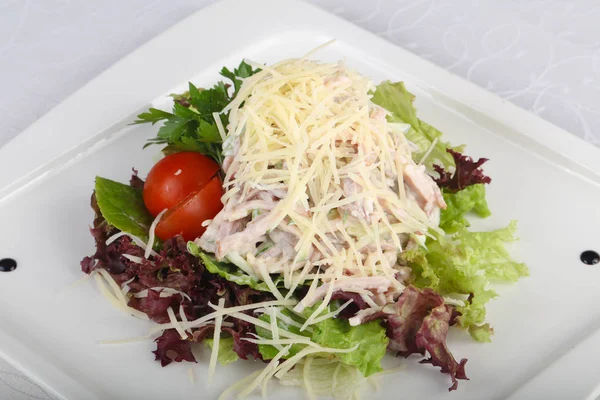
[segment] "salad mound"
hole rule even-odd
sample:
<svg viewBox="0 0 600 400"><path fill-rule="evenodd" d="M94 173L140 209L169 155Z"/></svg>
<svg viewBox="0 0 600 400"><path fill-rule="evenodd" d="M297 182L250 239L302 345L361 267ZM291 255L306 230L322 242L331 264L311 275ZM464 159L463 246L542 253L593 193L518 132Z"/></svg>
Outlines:
<svg viewBox="0 0 600 400"><path fill-rule="evenodd" d="M267 66L244 61L232 71L224 67L221 74L227 81L203 90L190 83L188 92L173 96L173 112L152 108L137 117L136 123L162 123L157 135L145 145L160 144L165 155L142 180L135 171L128 185L97 177L91 203L96 216L91 231L96 243L96 253L80 262L83 272L94 275L102 292L120 309L135 316L155 321L156 359L163 367L173 362L196 362L191 346L203 342L210 350L209 375L215 374L216 364L229 364L240 359L264 361L265 368L241 381L222 395L245 397L275 377L283 384L304 387L310 394L352 398L365 378L382 372L381 359L388 353L405 358L415 353L450 377L452 391L466 378L466 358L456 360L445 341L450 326L466 330L476 341L489 342L494 329L486 320L486 303L498 295L489 285L498 281L514 282L528 274L527 266L512 259L504 244L515 240L516 222L491 232L472 232L467 216L489 217L485 186L492 181L481 168L487 159L474 160L464 154L464 146L454 147L442 140L440 132L417 117L412 95L401 82L376 84L341 63L328 64L298 57Z"/></svg>

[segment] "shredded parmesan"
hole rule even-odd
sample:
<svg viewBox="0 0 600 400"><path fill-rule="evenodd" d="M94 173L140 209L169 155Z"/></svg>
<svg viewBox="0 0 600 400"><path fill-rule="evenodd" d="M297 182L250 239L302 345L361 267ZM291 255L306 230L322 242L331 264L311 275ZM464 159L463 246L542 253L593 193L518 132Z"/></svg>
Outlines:
<svg viewBox="0 0 600 400"><path fill-rule="evenodd" d="M209 304L212 308L216 309L216 311L197 319L184 324L179 324L184 328L197 328L205 325L209 321L213 320L220 315L229 315L233 316L238 315L246 315L241 313L245 311L272 306L292 306L296 304L296 301L291 299L281 301L277 300L257 303L227 308L222 308ZM168 329L171 329L175 327L172 323L166 323L164 324L158 324L150 329L150 333L156 332Z"/></svg>
<svg viewBox="0 0 600 400"><path fill-rule="evenodd" d="M227 257L231 263L235 264L239 268L246 273L251 276L256 276L255 272L253 270L248 264L245 259L238 254L239 253L232 252L227 255Z"/></svg>
<svg viewBox="0 0 600 400"><path fill-rule="evenodd" d="M354 301L351 299L346 302L341 306L337 309L331 312L325 314L312 320L310 324L316 324L325 320L336 317L342 311Z"/></svg>
<svg viewBox="0 0 600 400"><path fill-rule="evenodd" d="M233 385L232 385L224 391L222 393L217 400L230 400L233 395L238 392L241 388L245 388L250 383L254 381L263 370L259 370L247 376Z"/></svg>
<svg viewBox="0 0 600 400"><path fill-rule="evenodd" d="M291 345L288 345L280 351L278 353L269 363L262 371L260 371L253 381L248 384L245 389L240 392L237 397L242 399L246 397L259 385L264 382L263 381L271 371L276 369L279 365L279 360L289 352ZM266 388L266 381L264 386Z"/></svg>
<svg viewBox="0 0 600 400"><path fill-rule="evenodd" d="M126 301L123 301L124 297L120 289L112 277L107 272L105 277L102 273L103 269L99 269L100 272L94 275L97 285L100 291L109 301L114 307L126 313L145 320L149 319L147 315L144 313L128 306ZM105 282L108 282L115 291L114 293L107 287ZM114 297L117 292L120 296L117 294L118 297Z"/></svg>
<svg viewBox="0 0 600 400"><path fill-rule="evenodd" d="M209 363L208 378L209 383L211 383L213 379L217 361L218 359L219 346L220 344L221 328L223 320L223 315L218 315L215 320L215 323L212 348L211 355ZM226 300L222 297L219 301L218 306L219 308L223 308Z"/></svg>
<svg viewBox="0 0 600 400"><path fill-rule="evenodd" d="M262 278L267 285L272 294L279 300L284 300L284 297L275 285L269 274L266 270L266 266L264 264L260 264L259 267L259 271Z"/></svg>
<svg viewBox="0 0 600 400"><path fill-rule="evenodd" d="M101 268L97 270L100 275L104 278L111 288L114 294L120 302L121 304L126 305L127 305L127 300L124 295L121 288L114 280L110 274L109 274L105 269Z"/></svg>
<svg viewBox="0 0 600 400"><path fill-rule="evenodd" d="M327 307L332 296L335 287L335 283L330 283L326 294L324 299L314 311L307 319L303 325L300 329L300 331L304 331L309 325L313 324L313 322Z"/></svg>
<svg viewBox="0 0 600 400"><path fill-rule="evenodd" d="M270 331L271 327L269 323L247 315L242 313L232 313L231 316L238 319L254 324L254 325L265 329ZM293 333L280 328L278 330L280 336L295 339L299 343L305 343L306 337L304 336Z"/></svg>
<svg viewBox="0 0 600 400"><path fill-rule="evenodd" d="M424 163L427 159L433 150L439 139L439 138L435 137L430 146L424 155L423 155L418 164L424 164Z"/></svg>
<svg viewBox="0 0 600 400"><path fill-rule="evenodd" d="M185 299L191 301L190 296L184 292L172 288L166 287L153 287L151 288L142 290L142 291L133 294L134 297L139 298L143 298L148 296L148 291L150 290L155 291L160 293L160 297L169 297L175 295L181 295Z"/></svg>
<svg viewBox="0 0 600 400"><path fill-rule="evenodd" d="M296 321L290 317L283 313L281 311L279 307L272 307L275 311L277 318L289 326L293 326L298 328L302 328L302 324ZM253 311L256 314L264 313L267 312L266 309L257 309ZM310 328L306 330L309 331L313 331Z"/></svg>
<svg viewBox="0 0 600 400"><path fill-rule="evenodd" d="M185 311L183 303L181 303L179 309L179 314L182 321L184 325L190 324L189 323L189 321L185 313ZM186 328L185 330L190 333L192 333L192 331L190 328Z"/></svg>
<svg viewBox="0 0 600 400"><path fill-rule="evenodd" d="M213 113L213 117L217 126L219 133L223 142L225 142L226 138L226 134L221 119L219 115L219 113Z"/></svg>
<svg viewBox="0 0 600 400"><path fill-rule="evenodd" d="M187 370L187 373L190 383L194 384L195 382L195 376L194 369L191 367L190 366Z"/></svg>
<svg viewBox="0 0 600 400"><path fill-rule="evenodd" d="M272 335L274 340L279 340L279 328L277 322L277 311L275 307L269 307L268 309L269 313L271 328Z"/></svg>
<svg viewBox="0 0 600 400"><path fill-rule="evenodd" d="M109 245L119 238L123 236L128 236L136 245L140 247L146 252L148 247L146 243L138 237L129 233L121 231L113 235L107 239L106 243L107 247ZM152 250L150 246L150 255L155 256L159 255L153 250Z"/></svg>
<svg viewBox="0 0 600 400"><path fill-rule="evenodd" d="M171 323L179 334L182 340L183 339L187 339L188 337L181 323L177 320L176 316L172 307L168 307L167 310L167 314Z"/></svg>
<svg viewBox="0 0 600 400"><path fill-rule="evenodd" d="M143 260L143 258L136 256L135 256L128 254L122 254L122 256L130 261L131 261L138 264L142 264Z"/></svg>
<svg viewBox="0 0 600 400"><path fill-rule="evenodd" d="M166 213L167 209L164 209L158 214L152 223L149 230L149 238L147 246L144 254L144 258L148 259L150 256L152 252L152 248L154 244L155 236L155 230L162 216Z"/></svg>
<svg viewBox="0 0 600 400"><path fill-rule="evenodd" d="M135 280L135 277L132 278L126 281L121 285L121 289L124 296L127 296L129 292L131 289L129 285L131 283Z"/></svg>
<svg viewBox="0 0 600 400"><path fill-rule="evenodd" d="M309 399L314 400L315 396L313 392L312 383L310 377L310 369L312 362L313 358L311 357L307 357L304 363L303 375L302 376L303 382Z"/></svg>

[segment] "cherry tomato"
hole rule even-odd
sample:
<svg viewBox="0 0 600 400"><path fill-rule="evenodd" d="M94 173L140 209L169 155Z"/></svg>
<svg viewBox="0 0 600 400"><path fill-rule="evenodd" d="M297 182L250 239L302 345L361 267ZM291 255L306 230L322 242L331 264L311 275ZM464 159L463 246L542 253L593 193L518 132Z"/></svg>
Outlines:
<svg viewBox="0 0 600 400"><path fill-rule="evenodd" d="M222 185L218 176L214 176L210 181L199 190L190 194L176 206L168 211L164 214L156 227L155 234L164 241L175 236L181 234L185 240L193 240L202 235L206 228L201 225L206 219L211 219L221 210L223 206L220 200L223 193Z"/></svg>
<svg viewBox="0 0 600 400"><path fill-rule="evenodd" d="M146 207L152 216L156 216L165 209L170 209L176 206L192 193L198 191L216 175L220 168L217 163L208 157L196 152L180 152L169 155L157 162L150 171L144 184L143 197ZM220 200L215 201L220 204Z"/></svg>

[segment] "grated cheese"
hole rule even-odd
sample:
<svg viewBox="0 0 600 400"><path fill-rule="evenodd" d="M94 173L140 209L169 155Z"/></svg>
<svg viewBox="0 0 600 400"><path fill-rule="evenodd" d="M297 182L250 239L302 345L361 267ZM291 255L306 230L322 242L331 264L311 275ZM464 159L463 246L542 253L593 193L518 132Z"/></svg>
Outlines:
<svg viewBox="0 0 600 400"><path fill-rule="evenodd" d="M167 309L167 314L176 331L178 332L182 340L183 339L187 339L188 337L182 325L177 319L173 309L169 306Z"/></svg>
<svg viewBox="0 0 600 400"><path fill-rule="evenodd" d="M223 126L222 121L219 115L219 113L214 113L212 114L218 129L220 135L223 142L225 142L226 138L226 135L225 130Z"/></svg>
<svg viewBox="0 0 600 400"><path fill-rule="evenodd" d="M189 367L187 370L187 374L190 381L190 383L194 384L195 382L195 375L194 371L192 367Z"/></svg>
<svg viewBox="0 0 600 400"><path fill-rule="evenodd" d="M243 257L241 257L238 253L232 252L227 255L227 257L231 263L232 263L238 267L247 274L251 276L256 277L256 275L253 269L252 268Z"/></svg>
<svg viewBox="0 0 600 400"><path fill-rule="evenodd" d="M279 328L277 322L277 311L275 307L269 307L268 309L269 313L271 328L272 336L274 340L279 340Z"/></svg>
<svg viewBox="0 0 600 400"><path fill-rule="evenodd" d="M155 230L161 218L167 211L167 209L164 209L158 214L152 223L149 229L149 238L148 243L145 250L144 257L144 258L148 259L152 253L152 249L154 244L155 236Z"/></svg>
<svg viewBox="0 0 600 400"><path fill-rule="evenodd" d="M117 233L113 235L107 239L106 243L107 247L109 245L119 238L123 236L128 236L136 245L140 247L146 251L147 247L146 243L136 236L123 231ZM155 256L159 255L154 250L150 250L150 255Z"/></svg>
<svg viewBox="0 0 600 400"><path fill-rule="evenodd" d="M265 264L261 263L258 264L259 268L259 272L263 280L267 285L272 294L279 300L284 300L284 296L281 293L277 288L266 269L266 268Z"/></svg>
<svg viewBox="0 0 600 400"><path fill-rule="evenodd" d="M337 315L352 303L354 301L351 299L347 301L341 306L338 309L325 314L323 316L317 317L311 321L310 325L316 324L325 320L332 318L337 317Z"/></svg>
<svg viewBox="0 0 600 400"><path fill-rule="evenodd" d="M214 374L218 357L219 346L220 342L221 330L223 319L223 315L216 316L213 338L213 342L209 364L208 375L208 380L210 384L213 380ZM222 297L219 301L218 306L219 308L223 308L226 300Z"/></svg>
<svg viewBox="0 0 600 400"><path fill-rule="evenodd" d="M222 392L218 399L219 400L230 400L232 397L232 395L239 391L240 388L246 387L249 383L253 382L256 378L256 377L263 371L259 370L245 377L239 381Z"/></svg>
<svg viewBox="0 0 600 400"><path fill-rule="evenodd" d="M132 278L124 282L123 283L121 286L121 290L124 296L127 296L129 292L131 289L129 285L131 283L135 280L135 277Z"/></svg>
<svg viewBox="0 0 600 400"><path fill-rule="evenodd" d="M277 318L286 324L290 326L295 326L293 327L302 328L302 324L296 321L290 317L285 314L282 313L280 308L278 307L272 307L275 311ZM266 309L258 309L254 310L255 315L256 314L267 313ZM313 330L311 329L307 329L309 332Z"/></svg>
<svg viewBox="0 0 600 400"><path fill-rule="evenodd" d="M302 377L305 389L309 398L309 399L313 400L316 398L314 394L312 386L312 382L309 376L310 372L310 367L312 363L313 358L311 357L307 357L304 363L304 365Z"/></svg>
<svg viewBox="0 0 600 400"><path fill-rule="evenodd" d="M418 164L422 165L427 159L433 150L439 139L437 136L432 142L425 154L422 157L418 163Z"/></svg>
<svg viewBox="0 0 600 400"><path fill-rule="evenodd" d="M135 256L128 254L123 254L121 255L130 261L131 261L138 264L142 264L143 260L143 258L136 256Z"/></svg>
<svg viewBox="0 0 600 400"><path fill-rule="evenodd" d="M139 298L143 298L148 296L148 291L150 290L154 291L159 292L160 297L169 297L175 295L181 295L185 299L191 301L190 296L184 292L172 288L166 287L153 287L151 288L142 290L142 291L133 294L134 297Z"/></svg>
<svg viewBox="0 0 600 400"><path fill-rule="evenodd" d="M134 316L141 319L148 320L148 316L144 313L128 306L117 298L107 287L105 282L111 282L118 287L110 275L108 275L108 279L104 277L99 273L95 273L94 276L98 287L103 296L108 299L111 304L116 308L126 313ZM119 288L118 293L122 293ZM98 271L103 271L101 270L95 270Z"/></svg>
<svg viewBox="0 0 600 400"><path fill-rule="evenodd" d="M324 299L310 316L309 316L300 329L300 331L304 331L308 326L314 323L313 321L328 307L330 301L334 291L335 287L335 282L331 282L328 287L327 292ZM338 271L341 271L341 268L338 268Z"/></svg>
<svg viewBox="0 0 600 400"><path fill-rule="evenodd" d="M278 300L256 303L240 306L225 308L220 308L209 303L212 308L217 310L214 312L185 324L180 324L184 328L197 328L203 326L208 322L220 315L232 315L230 316L238 315L242 312L259 308L263 308L271 306L292 306L296 304L296 301L291 299L282 301ZM172 323L165 323L163 324L157 324L150 329L150 333L156 332L168 329L171 329L175 327Z"/></svg>
<svg viewBox="0 0 600 400"><path fill-rule="evenodd" d="M127 305L127 300L124 295L121 288L112 277L106 270L101 268L97 270L99 275L101 275L111 288L115 297L117 298L121 305Z"/></svg>
<svg viewBox="0 0 600 400"><path fill-rule="evenodd" d="M295 290L298 286L298 285L303 283L306 281L308 273L313 267L313 266L310 261L306 261L304 266L301 271L296 280L293 279L293 274L291 278L292 279L292 283L290 286L288 293L287 293L285 298L288 299L292 296ZM317 280L318 278L318 272L317 274L313 280Z"/></svg>
<svg viewBox="0 0 600 400"><path fill-rule="evenodd" d="M240 392L237 397L242 399L248 396L259 384L263 384L263 395L266 395L266 384L268 381L267 377L271 371L276 369L279 365L279 361L283 356L287 355L292 345L290 344L278 352L277 354L262 371L260 371L256 377L247 385L245 389Z"/></svg>
<svg viewBox="0 0 600 400"><path fill-rule="evenodd" d="M308 345L313 347L318 346L314 342L310 341L311 340L307 338L301 339L264 339L260 338L256 339L248 338L244 338L243 340L256 344L269 345L274 346L292 344L303 344Z"/></svg>
<svg viewBox="0 0 600 400"><path fill-rule="evenodd" d="M270 324L256 318L247 315L242 313L233 313L229 314L234 318L251 323L256 326L263 328L270 331L272 326ZM298 342L299 341L304 342L307 337L300 335L281 329L280 327L278 331L280 336L294 339Z"/></svg>
<svg viewBox="0 0 600 400"><path fill-rule="evenodd" d="M180 303L179 312L180 317L182 321L182 323L186 325L189 324L189 321L185 313L185 309L184 308L183 303ZM184 329L191 334L192 332L193 331L189 328Z"/></svg>

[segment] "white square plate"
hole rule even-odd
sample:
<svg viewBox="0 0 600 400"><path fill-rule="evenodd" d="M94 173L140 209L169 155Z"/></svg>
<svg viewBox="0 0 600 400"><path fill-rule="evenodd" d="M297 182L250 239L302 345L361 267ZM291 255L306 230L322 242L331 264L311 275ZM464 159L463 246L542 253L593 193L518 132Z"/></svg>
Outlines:
<svg viewBox="0 0 600 400"><path fill-rule="evenodd" d="M157 37L97 77L0 150L0 256L18 259L18 270L0 274L0 353L14 364L66 399L181 399L214 398L231 383L260 367L260 363L242 362L218 368L216 383L205 385L207 355L195 366L198 383L191 385L186 374L187 365L173 365L163 369L153 359L151 342L106 346L98 341L143 335L150 324L121 314L110 306L93 286L86 284L64 291L65 287L81 277L79 259L93 252L93 241L87 230L93 217L88 201L96 174L125 182L134 166L145 175L157 157L158 149L141 150L145 139L155 135L155 126L127 126L144 107L164 104L166 94L182 89L189 79L200 86L213 84L222 65L234 66L244 57L265 63L300 55L334 37L338 41L314 56L327 61L342 59L377 82L385 79L404 80L417 97L416 105L421 118L442 130L453 144L468 143L468 154L491 158L485 169L494 180L488 190L493 217L475 223L476 228L490 229L506 225L510 219L519 219L521 240L514 248L514 254L528 264L532 275L515 285L498 288L502 296L490 304L488 317L497 331L492 344L475 344L464 332L453 330L448 344L457 358L468 357L467 373L471 380L460 382L459 391L448 394L449 379L430 366L417 364L418 358L406 360L407 370L382 379L381 390L368 398L471 399L594 399L600 388L600 266L583 266L578 256L584 249L600 250L600 150L477 87L346 22L306 4L286 0L230 1L206 8ZM273 398L301 398L302 392L273 386Z"/></svg>

